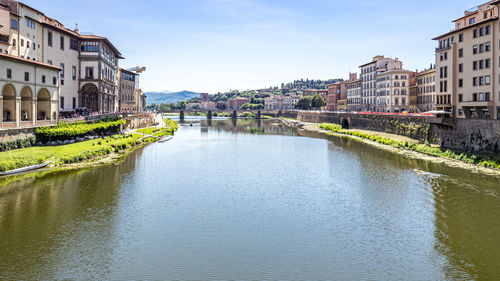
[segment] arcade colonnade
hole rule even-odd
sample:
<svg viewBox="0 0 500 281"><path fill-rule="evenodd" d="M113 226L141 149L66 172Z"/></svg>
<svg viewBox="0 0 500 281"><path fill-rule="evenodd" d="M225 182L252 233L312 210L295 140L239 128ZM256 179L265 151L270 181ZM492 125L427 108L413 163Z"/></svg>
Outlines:
<svg viewBox="0 0 500 281"><path fill-rule="evenodd" d="M1 128L9 128L30 127L40 125L47 125L53 123L57 123L58 115L58 87L51 87L26 84L14 81L0 81L0 124Z"/></svg>

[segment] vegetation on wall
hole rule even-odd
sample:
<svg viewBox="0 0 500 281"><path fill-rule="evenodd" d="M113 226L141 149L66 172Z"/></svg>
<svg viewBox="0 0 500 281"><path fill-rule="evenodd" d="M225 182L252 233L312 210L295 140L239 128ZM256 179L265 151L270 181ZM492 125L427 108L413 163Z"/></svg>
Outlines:
<svg viewBox="0 0 500 281"><path fill-rule="evenodd" d="M34 136L30 136L28 137L22 138L14 140L8 141L0 142L0 152L29 147L33 146L36 142L36 137Z"/></svg>
<svg viewBox="0 0 500 281"><path fill-rule="evenodd" d="M439 147L432 147L426 144L410 143L406 141L399 141L391 139L351 130L344 130L340 125L327 123L322 123L319 128L338 134L352 136L372 141L397 148L405 149L429 155L437 157L443 157L458 160L466 163L479 165L484 167L495 168L500 168L500 157L486 156L480 156L463 152L458 152L447 149L443 149Z"/></svg>
<svg viewBox="0 0 500 281"><path fill-rule="evenodd" d="M82 138L88 136L99 136L103 134L107 135L120 133L121 126L125 124L125 120L121 119L114 121L106 120L93 123L80 122L71 124L64 123L60 123L56 126L50 127L41 127L35 129L35 135L38 142L45 143L53 141L60 141L73 140L77 138Z"/></svg>

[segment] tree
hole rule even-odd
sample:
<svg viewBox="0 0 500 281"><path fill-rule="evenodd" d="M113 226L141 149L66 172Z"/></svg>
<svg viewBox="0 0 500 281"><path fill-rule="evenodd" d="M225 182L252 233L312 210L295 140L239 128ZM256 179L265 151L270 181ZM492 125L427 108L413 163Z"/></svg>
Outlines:
<svg viewBox="0 0 500 281"><path fill-rule="evenodd" d="M186 101L182 101L180 102L179 103L179 109L181 110L185 110L187 107Z"/></svg>
<svg viewBox="0 0 500 281"><path fill-rule="evenodd" d="M322 97L321 95L317 94L312 98L311 105L311 107L318 109L319 109L325 106L326 104L326 103Z"/></svg>
<svg viewBox="0 0 500 281"><path fill-rule="evenodd" d="M311 108L311 103L312 99L310 96L306 96L301 98L300 98L294 106L296 109L307 110Z"/></svg>
<svg viewBox="0 0 500 281"><path fill-rule="evenodd" d="M218 101L216 104L216 108L220 110L224 110L227 109L227 102L222 101Z"/></svg>

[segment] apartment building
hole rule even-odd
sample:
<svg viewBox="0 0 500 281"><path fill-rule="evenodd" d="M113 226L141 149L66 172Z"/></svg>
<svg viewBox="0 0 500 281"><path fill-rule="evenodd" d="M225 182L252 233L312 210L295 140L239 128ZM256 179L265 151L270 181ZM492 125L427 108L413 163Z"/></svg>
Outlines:
<svg viewBox="0 0 500 281"><path fill-rule="evenodd" d="M294 109L294 105L297 103L300 98L300 96L273 96L271 97L265 98L265 105L264 105L266 110L292 110Z"/></svg>
<svg viewBox="0 0 500 281"><path fill-rule="evenodd" d="M118 59L122 59L120 52L114 47L108 39L98 36L80 34L78 29L72 30L67 28L56 20L47 16L41 11L14 0L0 0L0 13L2 25L0 32L0 50L14 56L55 66L60 69L60 93L58 102L60 111L74 111L79 108L86 108L91 111L100 113L113 112L118 109L117 86ZM4 19L8 15L8 20Z"/></svg>
<svg viewBox="0 0 500 281"><path fill-rule="evenodd" d="M377 74L376 83L376 106L375 110L378 112L399 113L408 111L410 107L410 71L406 70L389 70Z"/></svg>
<svg viewBox="0 0 500 281"><path fill-rule="evenodd" d="M454 28L450 31L434 38L438 43L436 50L436 109L450 111L454 117L461 118L500 119L500 78L498 74L500 70L500 50L499 41L500 37L499 10L500 1L490 1L473 9L465 11L464 16L454 20Z"/></svg>
<svg viewBox="0 0 500 281"><path fill-rule="evenodd" d="M436 110L436 71L434 67L423 71L417 74L417 106L420 111L424 112Z"/></svg>
<svg viewBox="0 0 500 281"><path fill-rule="evenodd" d="M360 77L362 81L361 87L363 110L370 111L376 111L377 105L377 86L376 84L377 74L384 71L395 70L402 70L402 62L397 59L387 58L383 56L375 56L371 62L364 64L359 67L361 72Z"/></svg>
<svg viewBox="0 0 500 281"><path fill-rule="evenodd" d="M336 111L340 110L345 111L347 110L347 88L346 86L349 82L357 80L357 73L350 73L348 81L340 81L333 84L328 85L327 108L328 111ZM339 108L339 101L342 100L343 104L342 109Z"/></svg>
<svg viewBox="0 0 500 281"><path fill-rule="evenodd" d="M361 85L361 79L357 79L346 83L347 93L347 111L361 111L363 106L362 104Z"/></svg>
<svg viewBox="0 0 500 281"><path fill-rule="evenodd" d="M132 112L136 111L136 99L135 95L136 85L136 73L120 68L118 70L118 110L121 112Z"/></svg>

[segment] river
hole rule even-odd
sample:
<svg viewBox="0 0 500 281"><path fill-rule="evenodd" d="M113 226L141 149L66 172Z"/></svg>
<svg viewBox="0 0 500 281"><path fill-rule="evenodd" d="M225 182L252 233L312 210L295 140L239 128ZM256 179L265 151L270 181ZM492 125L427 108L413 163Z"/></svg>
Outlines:
<svg viewBox="0 0 500 281"><path fill-rule="evenodd" d="M326 280L414 280L499 279L500 272L500 180L426 162L407 159L352 140L321 136L273 125L271 121L237 120L213 120L210 125L206 120L180 128L171 142L150 145L133 153L120 164L77 171L52 173L8 182L4 179L0 183L0 280L9 280Z"/></svg>

